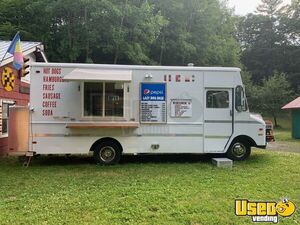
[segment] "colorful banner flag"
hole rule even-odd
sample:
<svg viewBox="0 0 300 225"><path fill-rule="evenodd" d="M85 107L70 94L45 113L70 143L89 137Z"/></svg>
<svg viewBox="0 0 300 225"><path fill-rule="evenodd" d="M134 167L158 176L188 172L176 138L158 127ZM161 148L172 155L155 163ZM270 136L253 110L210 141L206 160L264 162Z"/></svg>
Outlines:
<svg viewBox="0 0 300 225"><path fill-rule="evenodd" d="M8 52L14 56L14 58L13 65L15 69L20 70L22 67L24 63L23 58L22 50L22 46L20 38L19 31L12 40L7 52Z"/></svg>

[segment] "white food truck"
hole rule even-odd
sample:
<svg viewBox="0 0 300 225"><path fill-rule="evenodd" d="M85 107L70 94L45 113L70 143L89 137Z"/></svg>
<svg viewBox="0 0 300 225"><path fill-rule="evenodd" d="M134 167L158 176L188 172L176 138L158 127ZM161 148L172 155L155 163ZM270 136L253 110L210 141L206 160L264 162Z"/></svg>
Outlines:
<svg viewBox="0 0 300 225"><path fill-rule="evenodd" d="M9 125L17 126L20 132L13 135L16 141L10 144L10 151L25 152L33 154L86 154L93 152L96 162L103 164L114 164L118 162L123 154L155 154L182 153L197 154L216 153L225 154L233 160L244 160L250 155L252 146L266 148L266 136L265 123L261 117L249 113L239 68L215 68L187 66L183 67L77 64L45 63L33 63L31 68L30 106L26 109L22 108L11 108L11 117L15 121Z"/></svg>

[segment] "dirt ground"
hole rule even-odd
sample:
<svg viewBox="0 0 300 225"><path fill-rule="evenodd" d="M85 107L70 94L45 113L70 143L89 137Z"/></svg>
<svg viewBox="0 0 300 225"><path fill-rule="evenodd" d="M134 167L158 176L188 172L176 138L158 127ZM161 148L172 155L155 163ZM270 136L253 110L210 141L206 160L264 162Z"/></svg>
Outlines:
<svg viewBox="0 0 300 225"><path fill-rule="evenodd" d="M268 143L267 148L267 150L277 151L286 152L293 152L300 153L300 142L296 142L278 141L274 141L276 142L272 142Z"/></svg>

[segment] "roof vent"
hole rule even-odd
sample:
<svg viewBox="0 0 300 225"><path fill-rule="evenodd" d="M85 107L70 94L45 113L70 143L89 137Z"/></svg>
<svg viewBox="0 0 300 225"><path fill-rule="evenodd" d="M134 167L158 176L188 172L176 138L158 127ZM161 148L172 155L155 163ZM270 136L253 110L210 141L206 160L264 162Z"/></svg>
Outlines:
<svg viewBox="0 0 300 225"><path fill-rule="evenodd" d="M188 66L189 67L193 67L195 65L192 63L188 63L187 67Z"/></svg>

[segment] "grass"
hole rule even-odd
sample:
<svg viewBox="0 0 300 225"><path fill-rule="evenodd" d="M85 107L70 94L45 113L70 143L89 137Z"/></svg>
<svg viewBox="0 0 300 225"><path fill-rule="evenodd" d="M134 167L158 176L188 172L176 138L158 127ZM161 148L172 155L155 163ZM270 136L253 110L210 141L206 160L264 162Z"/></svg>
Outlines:
<svg viewBox="0 0 300 225"><path fill-rule="evenodd" d="M274 132L275 140L280 141L288 142L292 142L299 143L300 145L300 139L292 139L291 135L291 131L286 129L278 128L274 130Z"/></svg>
<svg viewBox="0 0 300 225"><path fill-rule="evenodd" d="M30 167L26 169L21 167L16 158L0 159L0 224L244 224L251 223L251 217L235 217L234 212L234 198L246 198L250 200L272 200L277 201L286 196L300 206L300 154L272 152L254 150L249 160L242 162L235 162L232 170L216 168L211 165L209 158L201 156L138 156L125 158L120 165L106 167L94 165L92 159L85 157L43 157L36 159ZM298 209L291 218L279 218L279 223L286 224L300 223L300 213Z"/></svg>

